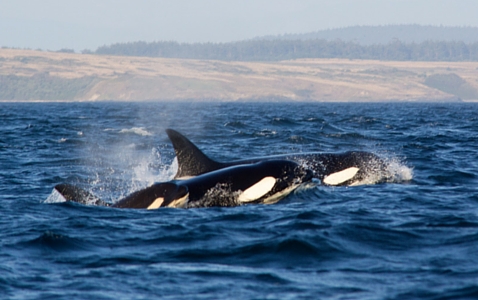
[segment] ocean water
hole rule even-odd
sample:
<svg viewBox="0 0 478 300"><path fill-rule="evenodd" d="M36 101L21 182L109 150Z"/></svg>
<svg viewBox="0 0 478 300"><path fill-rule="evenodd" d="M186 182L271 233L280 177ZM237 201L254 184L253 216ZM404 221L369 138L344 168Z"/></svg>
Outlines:
<svg viewBox="0 0 478 300"><path fill-rule="evenodd" d="M96 103L0 103L0 294L2 299L305 299L478 299L478 104L466 103L141 103L100 102ZM251 157L312 151L331 152L358 150L373 152L384 158L394 167L395 175L391 182L348 187L309 186L298 190L277 204L218 208L139 210L87 206L71 203L49 203L54 185L65 182L84 187L107 201L114 201L153 182L170 180L177 168L173 149L165 133L167 127L183 133L211 157L224 161Z"/></svg>

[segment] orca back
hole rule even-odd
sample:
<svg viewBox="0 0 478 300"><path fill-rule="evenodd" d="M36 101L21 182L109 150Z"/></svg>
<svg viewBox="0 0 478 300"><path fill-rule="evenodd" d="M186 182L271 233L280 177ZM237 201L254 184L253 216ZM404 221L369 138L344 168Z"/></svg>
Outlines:
<svg viewBox="0 0 478 300"><path fill-rule="evenodd" d="M186 196L188 192L187 187L170 182L166 182L162 183L158 183L133 193L117 202L111 206L118 208L135 208L142 209L140 208L153 209L167 206L173 202Z"/></svg>
<svg viewBox="0 0 478 300"><path fill-rule="evenodd" d="M107 206L111 205L108 203L103 201L94 195L87 191L83 189L73 185L69 184L59 184L54 187L54 189L61 194L66 201L76 202L81 204L88 205Z"/></svg>
<svg viewBox="0 0 478 300"><path fill-rule="evenodd" d="M378 182L386 180L389 176L386 163L379 157L373 153L358 151L350 151L342 153L321 153L315 152L278 155L266 157L259 157L243 160L224 162L217 162L207 156L199 149L187 138L178 132L172 129L167 129L166 131L174 147L178 161L178 171L174 179L186 179L223 168L238 165L256 163L261 161L274 160L291 160L309 168L313 171L314 177L329 185L352 185L359 184L369 177L373 179L372 182ZM330 179L325 180L326 176Z"/></svg>

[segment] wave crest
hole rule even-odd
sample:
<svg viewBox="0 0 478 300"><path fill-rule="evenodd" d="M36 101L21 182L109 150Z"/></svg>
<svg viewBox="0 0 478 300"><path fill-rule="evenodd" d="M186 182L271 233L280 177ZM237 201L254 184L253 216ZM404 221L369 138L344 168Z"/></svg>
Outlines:
<svg viewBox="0 0 478 300"><path fill-rule="evenodd" d="M142 136L152 136L153 134L148 131L143 127L133 127L129 129L122 129L118 132L121 133L131 133L136 134Z"/></svg>

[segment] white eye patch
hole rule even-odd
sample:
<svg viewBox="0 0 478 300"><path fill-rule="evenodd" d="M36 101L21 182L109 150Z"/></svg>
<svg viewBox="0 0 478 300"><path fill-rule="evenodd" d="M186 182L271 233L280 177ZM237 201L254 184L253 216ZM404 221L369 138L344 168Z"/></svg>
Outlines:
<svg viewBox="0 0 478 300"><path fill-rule="evenodd" d="M333 173L328 176L324 178L323 182L326 184L331 185L337 185L349 180L354 177L359 170L360 169L355 167L351 167L344 170L334 173Z"/></svg>
<svg viewBox="0 0 478 300"><path fill-rule="evenodd" d="M158 209L164 201L164 198L162 197L158 197L160 198L156 198L153 203L148 206L147 208L148 210L151 209Z"/></svg>
<svg viewBox="0 0 478 300"><path fill-rule="evenodd" d="M241 202L248 202L253 201L263 196L272 190L277 180L273 177L266 177L261 180L247 189L238 197L238 201Z"/></svg>

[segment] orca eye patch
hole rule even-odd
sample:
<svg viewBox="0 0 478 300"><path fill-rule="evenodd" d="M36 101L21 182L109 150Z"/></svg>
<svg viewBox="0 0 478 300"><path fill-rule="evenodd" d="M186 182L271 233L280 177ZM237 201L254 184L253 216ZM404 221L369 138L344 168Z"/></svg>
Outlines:
<svg viewBox="0 0 478 300"><path fill-rule="evenodd" d="M155 199L152 204L147 207L148 211L150 209L159 209L157 208L161 207L162 203L164 202L164 198L163 197L159 197Z"/></svg>
<svg viewBox="0 0 478 300"><path fill-rule="evenodd" d="M324 178L323 182L328 185L338 185L353 178L359 170L360 169L355 167L351 167L344 170L334 173L333 173L328 176Z"/></svg>
<svg viewBox="0 0 478 300"><path fill-rule="evenodd" d="M240 202L250 202L258 199L266 194L271 191L274 186L276 182L276 178L268 176L264 178L244 191L238 198L239 203Z"/></svg>

